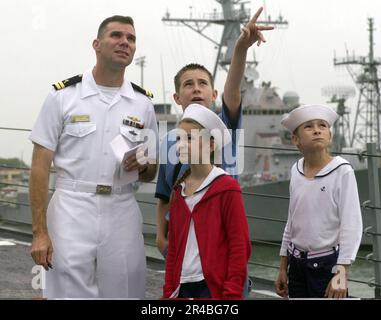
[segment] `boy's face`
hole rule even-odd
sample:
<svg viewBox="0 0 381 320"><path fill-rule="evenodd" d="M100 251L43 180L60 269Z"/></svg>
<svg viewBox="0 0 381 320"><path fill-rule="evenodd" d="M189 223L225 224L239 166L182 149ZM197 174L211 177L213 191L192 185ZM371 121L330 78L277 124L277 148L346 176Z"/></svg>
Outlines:
<svg viewBox="0 0 381 320"><path fill-rule="evenodd" d="M183 107L183 111L189 105L193 103L197 103L209 108L211 107L217 96L217 91L213 89L212 83L211 83L207 73L202 70L197 69L186 71L180 78L180 84L179 91L173 94L175 102Z"/></svg>
<svg viewBox="0 0 381 320"><path fill-rule="evenodd" d="M300 125L292 136L292 143L298 147L302 151L325 149L329 146L331 139L331 134L328 123L326 121L319 119L308 121Z"/></svg>

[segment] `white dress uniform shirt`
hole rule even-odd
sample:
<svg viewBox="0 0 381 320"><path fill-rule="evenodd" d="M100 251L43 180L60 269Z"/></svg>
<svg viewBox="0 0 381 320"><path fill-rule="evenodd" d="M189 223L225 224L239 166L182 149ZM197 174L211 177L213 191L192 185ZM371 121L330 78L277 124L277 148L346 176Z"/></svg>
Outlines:
<svg viewBox="0 0 381 320"><path fill-rule="evenodd" d="M292 166L290 185L290 199L288 219L284 232L280 256L287 256L287 248L290 242L302 250L319 252L331 249L339 244L340 248L337 264L350 264L354 261L361 242L362 232L362 220L357 185L353 169L346 160L338 156L329 163L312 179L306 178L303 173L304 157Z"/></svg>
<svg viewBox="0 0 381 320"><path fill-rule="evenodd" d="M87 71L83 75L82 82L57 91L53 89L46 99L30 136L32 141L54 152L54 164L57 171L57 178L77 180L102 184L112 184L116 161L109 144L118 134L122 134L131 145L137 144L140 129L124 125L123 120L130 116L138 118L140 122L144 124L144 128L153 130L157 138L156 145L158 146L158 133L155 113L151 102L149 98L139 93L134 91L129 81L125 81L110 103L103 96L96 84L91 71ZM72 116L83 116L89 116L89 121L83 122L72 122Z"/></svg>

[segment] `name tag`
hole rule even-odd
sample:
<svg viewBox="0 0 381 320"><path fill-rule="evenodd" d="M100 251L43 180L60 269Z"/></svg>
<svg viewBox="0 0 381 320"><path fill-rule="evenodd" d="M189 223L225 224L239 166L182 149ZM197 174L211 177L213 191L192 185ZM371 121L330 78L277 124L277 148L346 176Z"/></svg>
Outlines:
<svg viewBox="0 0 381 320"><path fill-rule="evenodd" d="M90 122L90 115L74 115L72 116L71 117L71 121L72 123L83 122Z"/></svg>

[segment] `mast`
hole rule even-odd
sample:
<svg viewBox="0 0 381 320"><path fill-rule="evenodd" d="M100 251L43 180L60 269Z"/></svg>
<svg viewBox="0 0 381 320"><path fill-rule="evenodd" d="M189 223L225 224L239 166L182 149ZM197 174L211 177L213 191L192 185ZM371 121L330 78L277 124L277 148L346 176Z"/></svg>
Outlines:
<svg viewBox="0 0 381 320"><path fill-rule="evenodd" d="M332 144L333 148L336 152L340 152L345 147L349 146L351 141L350 122L349 116L351 111L345 105L348 98L355 96L355 90L353 87L345 86L327 86L322 89L322 95L329 97L330 99L327 103L335 103L337 107L336 106L336 111L339 116L333 127L333 135Z"/></svg>
<svg viewBox="0 0 381 320"><path fill-rule="evenodd" d="M187 18L171 18L168 11L162 19L163 22L171 26L176 26L183 25L191 29L210 41L215 44L218 50L216 60L213 71L213 78L215 79L217 74L218 64L227 71L229 65L230 65L234 47L236 40L239 36L241 31L241 24L246 24L250 18L250 9L246 9L245 6L248 1L238 0L214 0L221 5L222 9L220 13L215 10L211 13L206 14L201 18L195 18L191 17ZM205 29L212 24L222 25L223 27L221 38L219 42L205 34ZM258 24L266 24L277 25L287 27L288 22L284 20L282 16L275 20L271 20L270 15L267 20L258 21ZM256 61L248 61L247 64L256 64Z"/></svg>
<svg viewBox="0 0 381 320"><path fill-rule="evenodd" d="M334 57L334 65L339 66L344 65L355 83L359 91L359 96L356 111L353 129L350 141L350 146L353 147L358 143L363 146L370 142L375 142L377 145L377 150L380 150L380 110L381 112L379 82L381 81L378 77L378 67L381 63L380 59L374 58L374 44L373 35L374 31L373 22L373 18L368 18L369 44L369 51L367 56L357 57L353 54L352 56L347 55L345 58L338 59ZM356 72L351 66L360 66L360 70Z"/></svg>

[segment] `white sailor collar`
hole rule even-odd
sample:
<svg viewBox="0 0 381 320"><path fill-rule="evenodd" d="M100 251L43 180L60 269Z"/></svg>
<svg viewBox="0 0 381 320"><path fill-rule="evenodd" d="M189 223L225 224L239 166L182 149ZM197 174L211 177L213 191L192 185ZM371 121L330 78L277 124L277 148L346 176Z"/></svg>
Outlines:
<svg viewBox="0 0 381 320"><path fill-rule="evenodd" d="M339 156L336 156L324 167L315 175L315 178L325 177L334 171L338 168L343 165L351 165L348 161L343 158ZM304 157L300 159L299 159L296 164L296 168L299 173L304 176L304 169L303 171L304 163Z"/></svg>
<svg viewBox="0 0 381 320"><path fill-rule="evenodd" d="M229 175L229 173L228 173L221 168L214 166L213 168L205 179L197 189L194 193L194 194L198 193L202 191L206 188L210 186L210 185L214 180L220 176L225 175ZM184 192L185 186L185 182L183 182L181 183L182 191L181 189L181 194L183 197L187 197L187 196Z"/></svg>
<svg viewBox="0 0 381 320"><path fill-rule="evenodd" d="M83 73L82 84L81 97L82 99L92 95L95 95L100 93L92 73L92 70L87 70L87 71ZM133 89L131 84L129 80L124 79L123 83L119 91L118 92L121 96L132 99L136 100L136 95Z"/></svg>

